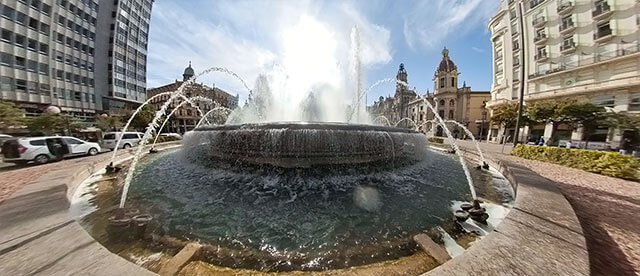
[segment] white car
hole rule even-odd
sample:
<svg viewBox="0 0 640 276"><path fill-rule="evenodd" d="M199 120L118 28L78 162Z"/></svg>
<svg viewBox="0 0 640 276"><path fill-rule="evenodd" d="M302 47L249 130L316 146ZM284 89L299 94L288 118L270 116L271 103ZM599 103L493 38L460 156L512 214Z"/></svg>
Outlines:
<svg viewBox="0 0 640 276"><path fill-rule="evenodd" d="M87 155L92 156L98 154L101 150L100 144L89 142L73 137L65 136L47 136L45 137L31 137L11 139L6 141L2 144L2 152L4 156L4 162L15 163L21 163L25 164L32 161L38 164L43 164L53 160L59 160L68 157L82 155Z"/></svg>
<svg viewBox="0 0 640 276"><path fill-rule="evenodd" d="M104 143L104 147L113 150L116 146L116 144L120 136L122 135L122 140L119 146L119 148L127 149L138 145L142 139L144 134L140 132L110 132L104 134L103 139Z"/></svg>

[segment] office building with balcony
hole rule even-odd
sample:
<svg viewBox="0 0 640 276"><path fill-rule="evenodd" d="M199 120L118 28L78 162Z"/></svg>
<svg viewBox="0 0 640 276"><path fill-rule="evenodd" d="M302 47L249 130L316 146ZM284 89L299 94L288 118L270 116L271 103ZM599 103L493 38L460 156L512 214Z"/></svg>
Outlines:
<svg viewBox="0 0 640 276"><path fill-rule="evenodd" d="M640 54L639 50L640 32L640 1L633 0L503 0L499 8L490 20L488 26L491 32L491 42L493 50L493 78L490 100L487 107L492 108L502 103L519 100L521 85L524 89L524 104L538 100L560 98L571 98L592 102L618 112L640 112ZM614 129L603 128L590 135L589 140L601 142L613 148L617 147L624 136L637 135ZM521 132L520 141L536 140L541 136L548 139L553 129L552 125L527 126ZM581 140L586 139L580 129L575 129L560 124L557 136L561 139ZM503 130L493 125L490 137L494 141L502 141ZM506 131L506 136L512 137L514 129Z"/></svg>
<svg viewBox="0 0 640 276"><path fill-rule="evenodd" d="M25 109L28 116L32 116L42 112L49 106L58 106L63 113L71 115L89 124L94 120L96 111L98 109L94 75L96 47L96 29L99 6L97 0L0 0L0 99L16 103L18 107Z"/></svg>
<svg viewBox="0 0 640 276"><path fill-rule="evenodd" d="M146 100L146 92L147 52L149 25L152 7L154 0L102 0L98 16L96 47L95 68L96 77L95 86L97 95L96 104L104 112L113 115L126 115Z"/></svg>

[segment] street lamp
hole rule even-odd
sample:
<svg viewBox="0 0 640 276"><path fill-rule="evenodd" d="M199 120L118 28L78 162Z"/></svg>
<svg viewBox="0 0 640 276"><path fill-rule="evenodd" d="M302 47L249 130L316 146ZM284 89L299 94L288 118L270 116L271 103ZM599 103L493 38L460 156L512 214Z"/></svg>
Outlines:
<svg viewBox="0 0 640 276"><path fill-rule="evenodd" d="M518 6L519 12L520 35L520 39L523 46L522 49L522 53L520 56L521 67L520 74L520 85L518 111L518 115L515 128L514 134L514 138L513 143L514 147L518 144L519 136L519 130L522 119L523 106L524 90L524 85L526 84L525 63L526 59L525 58L527 47L525 43L525 37L524 35L525 29L523 17L523 2L520 2Z"/></svg>

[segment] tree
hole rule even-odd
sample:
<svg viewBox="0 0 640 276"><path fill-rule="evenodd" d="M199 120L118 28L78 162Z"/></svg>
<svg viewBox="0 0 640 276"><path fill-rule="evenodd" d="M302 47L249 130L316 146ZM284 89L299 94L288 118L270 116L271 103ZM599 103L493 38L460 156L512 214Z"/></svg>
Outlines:
<svg viewBox="0 0 640 276"><path fill-rule="evenodd" d="M608 119L611 115L607 112L605 108L589 102L583 102L579 103L575 103L568 106L565 110L567 117L566 123L574 127L583 127L583 135L582 139L586 141L587 145L594 131L601 127L608 127L611 125Z"/></svg>
<svg viewBox="0 0 640 276"><path fill-rule="evenodd" d="M24 119L25 113L23 109L16 107L14 103L10 102L0 101L0 129L7 129L7 128L20 126L24 123Z"/></svg>
<svg viewBox="0 0 640 276"><path fill-rule="evenodd" d="M96 119L96 123L97 127L104 131L117 131L118 129L119 128L123 126L123 123L121 117L115 116L98 116Z"/></svg>
<svg viewBox="0 0 640 276"><path fill-rule="evenodd" d="M605 108L589 102L579 102L573 99L555 99L553 100L545 100L534 102L529 105L528 112L529 117L534 121L541 123L552 123L553 125L551 138L549 140L550 143L555 143L557 139L556 132L558 125L562 123L567 124L574 128L583 127L583 139L588 141L593 132L598 128L604 126L610 126L608 118L612 115L607 112Z"/></svg>
<svg viewBox="0 0 640 276"><path fill-rule="evenodd" d="M528 105L527 114L529 118L533 121L546 124L548 123L552 123L552 133L548 143L553 145L556 141L556 131L559 124L566 122L571 122L573 118L569 111L576 102L574 99L554 99L552 100L544 100L532 102Z"/></svg>
<svg viewBox="0 0 640 276"><path fill-rule="evenodd" d="M507 129L515 127L518 116L518 103L511 103L507 102L499 105L494 108L490 121L493 124L497 124L503 128L503 138L506 135ZM529 119L526 115L526 106L523 106L523 114L521 124L522 126L526 125Z"/></svg>
<svg viewBox="0 0 640 276"><path fill-rule="evenodd" d="M155 108L151 105L145 105L141 110L134 118L131 124L131 127L135 128L137 130L144 131L148 125L153 119L155 116L156 112ZM128 118L133 115L132 114L128 116L126 117Z"/></svg>
<svg viewBox="0 0 640 276"><path fill-rule="evenodd" d="M50 135L58 133L66 134L70 134L79 130L83 128L82 124L72 117L68 115L58 114L42 113L41 115L34 117L28 118L27 123L27 128L33 133L38 133L46 135Z"/></svg>

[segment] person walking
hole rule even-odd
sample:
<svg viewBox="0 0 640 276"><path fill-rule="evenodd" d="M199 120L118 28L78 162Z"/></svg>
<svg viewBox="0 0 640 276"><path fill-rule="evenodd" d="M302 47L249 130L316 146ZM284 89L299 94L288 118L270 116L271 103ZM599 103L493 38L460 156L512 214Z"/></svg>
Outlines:
<svg viewBox="0 0 640 276"><path fill-rule="evenodd" d="M538 142L539 147L540 146L544 146L545 141L543 137L541 136Z"/></svg>
<svg viewBox="0 0 640 276"><path fill-rule="evenodd" d="M571 149L572 145L570 140L569 139L566 143L566 147L567 149Z"/></svg>

